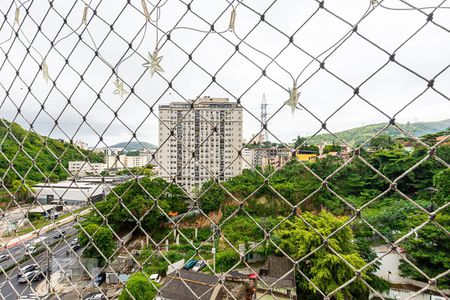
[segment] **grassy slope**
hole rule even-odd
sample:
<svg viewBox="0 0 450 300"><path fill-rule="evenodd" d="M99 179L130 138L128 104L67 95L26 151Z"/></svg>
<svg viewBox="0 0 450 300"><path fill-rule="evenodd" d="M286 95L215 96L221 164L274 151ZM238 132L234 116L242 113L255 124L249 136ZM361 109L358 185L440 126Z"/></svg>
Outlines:
<svg viewBox="0 0 450 300"><path fill-rule="evenodd" d="M62 165L67 168L68 161L79 160L84 160L84 156L88 156L91 162L103 162L103 155L84 150L78 149L68 143L42 136L31 131L29 132L16 123L11 123L5 120L0 120L0 143L1 147L0 156L0 174L7 172L4 182L8 185L14 180L19 178L17 173L29 180L37 182L42 181L44 177L39 170L54 181L66 179L68 175L58 163L54 155L60 157ZM8 167L8 160L13 162L15 171ZM32 159L36 160L36 167L32 167ZM23 144L23 148L21 151L17 141ZM47 147L44 146L44 141L47 141Z"/></svg>
<svg viewBox="0 0 450 300"><path fill-rule="evenodd" d="M355 128L336 133L337 137L338 136L352 145L357 145L367 140L388 124L386 123L380 123L378 124L373 124ZM450 119L432 122L423 122L404 124L399 124L400 127L408 131L417 137L442 131L450 127ZM311 139L312 144L323 142L332 143L335 139L331 134L322 134L316 136ZM404 135L396 128L391 126L383 133L395 137L400 137ZM339 144L339 141L335 142Z"/></svg>

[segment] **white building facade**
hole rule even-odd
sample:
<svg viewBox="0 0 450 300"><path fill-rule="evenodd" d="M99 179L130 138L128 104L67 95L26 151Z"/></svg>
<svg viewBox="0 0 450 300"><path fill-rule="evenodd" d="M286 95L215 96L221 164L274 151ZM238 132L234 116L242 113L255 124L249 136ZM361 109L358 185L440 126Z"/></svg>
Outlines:
<svg viewBox="0 0 450 300"><path fill-rule="evenodd" d="M108 169L111 170L122 170L126 168L133 168L142 167L146 166L151 163L152 159L151 155L128 156L124 155L118 155L107 156L106 159L106 164Z"/></svg>
<svg viewBox="0 0 450 300"><path fill-rule="evenodd" d="M158 174L163 178L170 181L174 179L189 192L214 176L223 181L240 174L242 169L242 162L237 152L241 147L243 139L242 134L243 114L242 107L235 102L231 102L226 98L217 98L203 97L194 101L184 102L173 102L168 105L159 105L159 142L160 148L157 155L157 159L160 166Z"/></svg>
<svg viewBox="0 0 450 300"><path fill-rule="evenodd" d="M242 149L242 168L245 169L252 169L254 166L255 153L254 149L247 148L243 148L245 149Z"/></svg>
<svg viewBox="0 0 450 300"><path fill-rule="evenodd" d="M90 163L83 161L70 161L68 164L68 169L71 174L75 176L95 175L99 175L102 171L106 170L107 166L105 163Z"/></svg>
<svg viewBox="0 0 450 300"><path fill-rule="evenodd" d="M96 184L66 180L56 183L44 183L35 185L33 188L36 194L36 200L42 204L48 204L57 203L61 201L68 205L85 205L89 200L93 203L104 199L111 189L107 184L100 183Z"/></svg>

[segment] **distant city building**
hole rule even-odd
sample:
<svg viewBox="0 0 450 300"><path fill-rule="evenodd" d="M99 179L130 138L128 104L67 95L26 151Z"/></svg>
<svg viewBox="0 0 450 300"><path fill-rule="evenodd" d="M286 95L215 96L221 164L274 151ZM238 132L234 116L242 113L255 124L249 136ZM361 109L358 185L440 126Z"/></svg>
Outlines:
<svg viewBox="0 0 450 300"><path fill-rule="evenodd" d="M99 175L103 171L111 171L142 167L149 165L152 161L155 150L140 150L138 156L128 156L124 154L116 155L109 155L105 156L105 163L88 163L84 161L70 161L68 164L68 169L72 176L83 177L87 175Z"/></svg>
<svg viewBox="0 0 450 300"><path fill-rule="evenodd" d="M68 169L71 174L72 175L76 176L95 175L99 175L102 171L106 170L107 166L105 163L90 163L83 161L70 161L68 164Z"/></svg>
<svg viewBox="0 0 450 300"><path fill-rule="evenodd" d="M441 145L448 145L450 144L450 140L449 136L443 135L444 136L440 136L436 137L436 142L441 142Z"/></svg>
<svg viewBox="0 0 450 300"><path fill-rule="evenodd" d="M88 145L87 143L80 140L76 140L74 143L74 145L80 148L81 149L86 150L88 149Z"/></svg>
<svg viewBox="0 0 450 300"><path fill-rule="evenodd" d="M128 168L132 168L143 167L149 164L151 159L151 157L149 156L125 156L125 166Z"/></svg>
<svg viewBox="0 0 450 300"><path fill-rule="evenodd" d="M267 147L259 147L257 148L244 148L242 151L243 169L248 169L253 168L258 166L262 168L266 168L267 166L278 167L282 166L290 159L291 155L291 151L289 148Z"/></svg>
<svg viewBox="0 0 450 300"><path fill-rule="evenodd" d="M91 148L90 150L94 152L95 153L102 153L107 156L108 155L112 155L114 154L113 151L108 148Z"/></svg>
<svg viewBox="0 0 450 300"><path fill-rule="evenodd" d="M174 179L189 191L210 179L211 175L218 176L220 180L226 180L240 174L242 169L242 163L237 151L242 145L242 133L243 111L241 106L234 102L230 102L227 98L212 98L205 96L194 101L184 102L173 102L168 105L159 105L159 141L160 147L157 158L160 165L159 175L168 180Z"/></svg>
<svg viewBox="0 0 450 300"><path fill-rule="evenodd" d="M156 153L156 149L140 149L139 152L139 156L147 156L151 157Z"/></svg>
<svg viewBox="0 0 450 300"><path fill-rule="evenodd" d="M126 168L133 168L142 167L146 166L151 163L152 159L152 156L150 155L128 156L123 154L121 155L117 155L107 156L106 159L106 164L108 169L111 170L122 170Z"/></svg>
<svg viewBox="0 0 450 300"><path fill-rule="evenodd" d="M343 160L347 160L350 159L350 156L352 152L353 151L351 147L344 144L339 145L340 150L338 151L333 151L325 152L325 147L332 145L334 145L330 143L322 142L317 145L319 149L319 154L318 158L322 159L328 156L334 156L342 158ZM306 158L306 155L302 157Z"/></svg>
<svg viewBox="0 0 450 300"><path fill-rule="evenodd" d="M264 168L268 166L275 167L281 167L288 161L291 156L291 151L287 148L283 148L272 147L268 148L260 148L256 149L255 158L254 157L255 164L260 166Z"/></svg>
<svg viewBox="0 0 450 300"><path fill-rule="evenodd" d="M263 131L262 132L252 135L252 137L250 141L247 143L252 144L258 145L256 144L263 144L261 143L265 142L265 135Z"/></svg>
<svg viewBox="0 0 450 300"><path fill-rule="evenodd" d="M255 165L254 163L255 153L254 149L250 148L243 148L242 151L241 155L242 157L242 168L245 169L252 169Z"/></svg>
<svg viewBox="0 0 450 300"><path fill-rule="evenodd" d="M297 152L296 156L299 161L306 162L310 161L313 162L317 160L318 156L318 154L316 153L310 153L306 151L297 151Z"/></svg>

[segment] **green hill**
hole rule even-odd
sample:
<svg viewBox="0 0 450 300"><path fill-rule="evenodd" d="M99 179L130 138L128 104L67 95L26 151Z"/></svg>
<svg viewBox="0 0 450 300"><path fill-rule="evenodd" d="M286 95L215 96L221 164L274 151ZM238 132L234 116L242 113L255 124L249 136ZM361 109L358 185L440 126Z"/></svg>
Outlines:
<svg viewBox="0 0 450 300"><path fill-rule="evenodd" d="M128 145L128 142L122 142L114 145L110 146L110 148L122 148L122 150L125 146L125 151L134 151L144 149L154 149L158 148L154 145L150 143L146 142L130 142Z"/></svg>
<svg viewBox="0 0 450 300"><path fill-rule="evenodd" d="M62 165L66 168L68 167L68 161L83 160L86 155L91 162L104 162L103 154L90 152L90 151L80 149L70 143L55 139L39 135L31 131L27 131L18 124L9 122L3 119L0 119L0 155L0 176L4 177L5 185L9 185L15 180L20 178L18 174L29 181L37 182L41 182L48 176L53 183L65 179L70 175L57 163L58 158L55 158L55 154L60 160ZM18 147L21 142L23 146L22 150ZM13 165L12 168L8 168L10 161ZM35 161L35 166L33 166L33 158ZM47 147L43 146L46 142Z"/></svg>
<svg viewBox="0 0 450 300"><path fill-rule="evenodd" d="M374 135L380 130L388 124L386 123L381 123L377 124L373 124L355 128L335 133L336 135L347 142L352 146L360 144L364 142ZM443 131L450 127L450 118L445 120L432 122L419 122L415 123L399 124L400 127L408 131L412 134L417 137L438 132ZM322 142L331 143L335 142L339 144L339 140L330 134L321 134L314 137L310 140L310 144L317 144ZM391 126L383 132L384 135L388 135L394 138L405 136L395 127Z"/></svg>

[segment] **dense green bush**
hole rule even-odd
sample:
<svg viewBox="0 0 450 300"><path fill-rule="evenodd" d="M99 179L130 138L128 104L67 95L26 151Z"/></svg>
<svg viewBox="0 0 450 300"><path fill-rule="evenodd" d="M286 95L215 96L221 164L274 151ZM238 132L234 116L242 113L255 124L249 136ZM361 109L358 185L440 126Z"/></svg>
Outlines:
<svg viewBox="0 0 450 300"><path fill-rule="evenodd" d="M345 217L337 217L323 210L318 214L306 212L302 214L303 219L309 224L307 225L301 218L295 218L284 223L276 230L274 239L280 248L294 260L299 260L315 250L314 255L309 257L307 261L302 261L299 265L300 270L313 282L315 287L301 276L297 276L297 292L303 295L310 295L305 299L322 299L322 297L317 291L316 286L326 294L330 293L354 277L354 271L339 257L343 258L356 269L362 268L366 263L359 253L357 246L353 241L354 239L352 231L349 227L342 227L348 219ZM334 296L338 299L367 299L369 295L369 291L362 281L358 279L350 284L339 290ZM323 244L323 240L316 232L326 237L334 232L334 235L328 239L327 245L339 253L340 257L338 256L327 247L321 247ZM360 278L370 282L369 270L365 269ZM340 231L336 231L339 227Z"/></svg>
<svg viewBox="0 0 450 300"><path fill-rule="evenodd" d="M431 223L426 225L418 232L416 237L405 240L400 246L405 249L407 258L417 267L431 278L433 278L444 273L450 269L450 238L444 230ZM428 280L406 261L401 260L400 268L402 276L412 278L421 281L426 281ZM447 230L450 230L450 214L438 214L435 221ZM446 289L450 288L450 276L444 276L436 284L442 289ZM423 222L418 222L417 226Z"/></svg>
<svg viewBox="0 0 450 300"><path fill-rule="evenodd" d="M157 293L157 288L159 288L159 284L155 282L149 282L149 275L145 276L142 272L138 272L131 276L131 277L127 282L125 287L122 291L119 300L143 300L154 299Z"/></svg>
<svg viewBox="0 0 450 300"><path fill-rule="evenodd" d="M178 186L172 185L160 178L151 179L147 177L142 177L139 181L131 180L115 187L112 192L108 194L106 200L95 204L102 215L108 217L108 222L113 229L133 228L136 224L136 220L140 221L142 227L147 233L151 233L160 229L166 219L166 215L173 213L184 213L187 209L187 205L184 192ZM99 225L103 220L102 216L94 214L93 218ZM158 206L155 205L156 198Z"/></svg>
<svg viewBox="0 0 450 300"><path fill-rule="evenodd" d="M218 251L216 255L216 271L220 272L224 272L229 270L239 262L240 258L239 254L233 249L229 248L227 249Z"/></svg>
<svg viewBox="0 0 450 300"><path fill-rule="evenodd" d="M112 231L108 227L104 226L100 226L94 223L82 224L83 229L79 231L78 239L80 245L83 249L82 255L85 257L98 259L100 265L104 265L107 260L110 259L116 248L117 248Z"/></svg>

